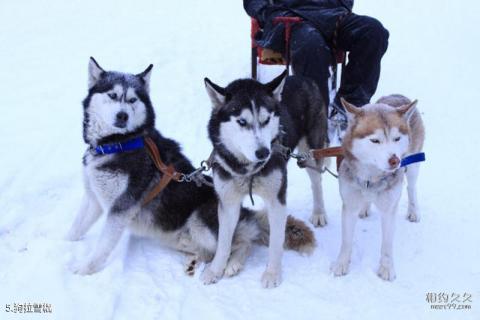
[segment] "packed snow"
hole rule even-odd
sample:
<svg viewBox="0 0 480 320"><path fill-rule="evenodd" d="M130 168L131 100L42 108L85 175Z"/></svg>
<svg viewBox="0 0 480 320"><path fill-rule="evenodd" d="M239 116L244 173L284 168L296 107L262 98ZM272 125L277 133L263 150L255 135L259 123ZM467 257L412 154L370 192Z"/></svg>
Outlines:
<svg viewBox="0 0 480 320"><path fill-rule="evenodd" d="M84 258L96 243L103 220L99 221L81 242L68 242L63 239L78 209L82 195L81 158L86 147L82 139L82 100L87 91L87 65L89 56L94 56L105 69L137 73L153 62L151 93L157 116L157 127L164 135L180 141L186 155L197 165L208 156L210 149L206 128L211 106L203 85L205 75L223 86L236 78L249 76L250 57L249 22L240 1L187 0L181 1L24 1L2 0L0 4L0 86L1 90L0 143L0 319L331 319L480 319L480 258L479 241L480 213L478 147L479 94L477 80L480 69L477 60L479 37L476 24L479 5L473 0L456 3L448 1L356 1L355 12L378 17L390 31L390 47L383 61L382 75L376 97L397 92L418 99L427 129L426 152L428 161L422 165L419 181L419 199L423 215L420 223L410 223L405 219L407 204L405 191L398 212L394 249L397 278L394 282L384 282L375 275L380 251L380 221L378 212L357 224L350 274L337 279L328 271L339 250L341 231L340 202L337 180L325 174L325 194L329 223L325 228L315 229L318 246L311 257L289 251L284 254L283 283L277 289L267 290L261 287L260 278L267 261L267 248L256 246L240 275L209 286L203 285L199 279L203 265L192 278L184 275L182 254L163 247L158 242L125 234L103 271L91 276L77 276L70 271L71 264ZM308 176L292 162L289 166L288 211L307 222L312 204ZM471 310L432 310L427 299L429 293L471 294ZM14 303L48 303L53 313L12 313ZM261 67L262 80L268 80L279 72L278 68Z"/></svg>

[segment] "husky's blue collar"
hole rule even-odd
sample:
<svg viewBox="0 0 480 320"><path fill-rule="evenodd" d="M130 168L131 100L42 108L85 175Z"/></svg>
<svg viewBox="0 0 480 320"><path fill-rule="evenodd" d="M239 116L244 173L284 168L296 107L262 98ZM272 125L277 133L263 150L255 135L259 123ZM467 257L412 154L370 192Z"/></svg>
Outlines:
<svg viewBox="0 0 480 320"><path fill-rule="evenodd" d="M375 191L381 190L387 188L395 181L398 176L398 169L380 178L375 181L367 180L363 180L351 173L351 169L347 167L347 172L350 172L350 178L357 182L361 189L377 190ZM421 152L420 153L416 153L408 156L402 159L400 167L407 167L408 165L424 161L426 160L425 153ZM404 169L407 170L408 168Z"/></svg>
<svg viewBox="0 0 480 320"><path fill-rule="evenodd" d="M419 162L422 162L426 160L425 154L424 152L420 152L420 153L413 154L406 157L401 160L401 167L405 167L411 164Z"/></svg>
<svg viewBox="0 0 480 320"><path fill-rule="evenodd" d="M144 138L142 137L138 137L133 139L123 142L108 144L99 145L94 149L96 154L99 155L112 154L119 153L136 150L144 147Z"/></svg>

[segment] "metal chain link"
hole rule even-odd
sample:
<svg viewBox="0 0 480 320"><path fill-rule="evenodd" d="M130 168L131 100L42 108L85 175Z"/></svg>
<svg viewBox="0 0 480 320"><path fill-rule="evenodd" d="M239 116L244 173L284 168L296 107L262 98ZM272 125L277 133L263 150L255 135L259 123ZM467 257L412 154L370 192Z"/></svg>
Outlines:
<svg viewBox="0 0 480 320"><path fill-rule="evenodd" d="M274 148L283 155L286 160L292 158L297 160L297 165L301 168L308 168L316 171L322 174L327 172L333 176L333 177L338 178L338 175L331 171L327 166L323 166L323 168L319 168L314 166L308 165L305 162L308 160L313 159L313 156L311 152L307 152L297 153L292 152L291 148L286 147L279 143L275 143Z"/></svg>
<svg viewBox="0 0 480 320"><path fill-rule="evenodd" d="M202 184L213 186L213 184L205 179L203 173L208 171L212 168L211 167L208 162L209 161L203 160L198 168L188 174L181 174L179 179L178 182L186 182L188 183L193 182L195 182L199 188Z"/></svg>

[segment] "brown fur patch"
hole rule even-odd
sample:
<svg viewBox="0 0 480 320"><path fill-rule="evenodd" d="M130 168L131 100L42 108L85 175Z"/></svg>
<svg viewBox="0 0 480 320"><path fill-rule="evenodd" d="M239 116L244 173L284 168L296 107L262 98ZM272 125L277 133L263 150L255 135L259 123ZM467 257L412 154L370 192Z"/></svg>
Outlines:
<svg viewBox="0 0 480 320"><path fill-rule="evenodd" d="M316 246L316 240L313 231L302 221L297 219L290 215L288 215L285 231L285 237L284 248L298 251L301 253L311 254ZM258 243L268 246L269 242L269 226L267 213L262 211L256 212L256 219L261 230L260 237Z"/></svg>
<svg viewBox="0 0 480 320"><path fill-rule="evenodd" d="M312 230L302 221L297 219L290 215L287 218L286 234L285 241L285 248L293 250L298 251L302 253L311 254L316 246L316 242L314 234Z"/></svg>
<svg viewBox="0 0 480 320"><path fill-rule="evenodd" d="M387 132L388 129L397 127L402 134L408 134L408 125L404 118L398 113L393 111L381 110L377 111L369 111L358 117L357 124L355 128L352 133L354 138L363 138L374 133L375 131L379 129Z"/></svg>

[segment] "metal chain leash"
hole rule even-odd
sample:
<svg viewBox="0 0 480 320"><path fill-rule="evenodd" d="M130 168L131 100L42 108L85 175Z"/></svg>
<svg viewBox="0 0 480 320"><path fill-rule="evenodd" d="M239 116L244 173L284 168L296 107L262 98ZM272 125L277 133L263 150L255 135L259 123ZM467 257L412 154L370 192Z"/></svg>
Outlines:
<svg viewBox="0 0 480 320"><path fill-rule="evenodd" d="M338 178L338 175L331 171L327 166L323 166L323 168L319 168L315 166L309 165L306 162L309 160L315 160L311 152L294 153L291 148L286 147L279 143L275 143L273 149L282 154L285 159L293 158L297 161L297 165L301 168L308 168L312 170L316 171L322 174L327 172L333 176L333 177Z"/></svg>
<svg viewBox="0 0 480 320"><path fill-rule="evenodd" d="M333 177L338 178L338 175L333 172L326 166L324 166L321 168L307 164L307 160L315 160L312 152L308 151L309 152L294 153L291 148L286 147L281 144L277 142L273 145L273 149L278 152L287 160L291 157L297 161L297 165L301 168L308 168L316 171L322 174L327 172L333 176ZM214 186L212 182L208 181L204 173L209 171L212 169L213 161L213 151L208 159L201 161L200 166L190 173L188 174L181 174L178 182L184 182L188 183L193 182L199 187L203 184L212 187ZM253 181L250 181L250 189L251 187ZM252 201L253 204L253 198Z"/></svg>
<svg viewBox="0 0 480 320"><path fill-rule="evenodd" d="M199 187L203 184L207 185L208 186L213 187L213 183L207 180L204 174L203 173L211 170L211 161L209 157L209 160L205 160L201 161L200 166L189 174L181 174L181 176L179 182L186 182L188 183L193 182L195 183L197 187Z"/></svg>

